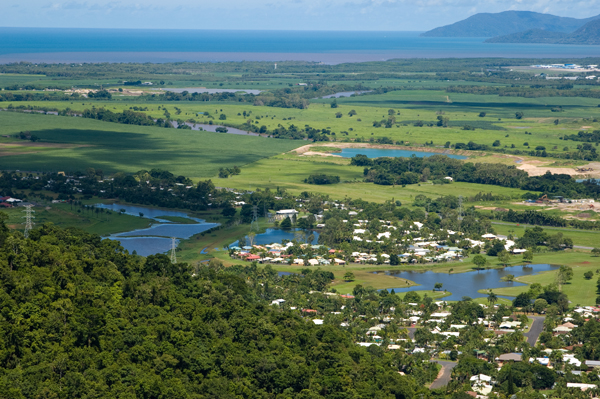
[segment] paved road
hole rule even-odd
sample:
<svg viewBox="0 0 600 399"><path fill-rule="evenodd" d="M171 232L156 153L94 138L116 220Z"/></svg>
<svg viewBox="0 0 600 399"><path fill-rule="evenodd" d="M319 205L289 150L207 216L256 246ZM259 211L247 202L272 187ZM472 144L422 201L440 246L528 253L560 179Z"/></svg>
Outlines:
<svg viewBox="0 0 600 399"><path fill-rule="evenodd" d="M529 332L528 332L523 335L527 338L527 342L532 346L536 346L535 345L542 331L543 331L544 317L538 316L527 316L534 320Z"/></svg>
<svg viewBox="0 0 600 399"><path fill-rule="evenodd" d="M434 381L430 387L430 389L436 389L446 387L450 381L452 370L458 363L449 361L436 360L434 361L442 366L441 375Z"/></svg>
<svg viewBox="0 0 600 399"><path fill-rule="evenodd" d="M414 339L415 331L418 329L414 327L406 327L406 329L407 329L409 333L409 337L410 339Z"/></svg>

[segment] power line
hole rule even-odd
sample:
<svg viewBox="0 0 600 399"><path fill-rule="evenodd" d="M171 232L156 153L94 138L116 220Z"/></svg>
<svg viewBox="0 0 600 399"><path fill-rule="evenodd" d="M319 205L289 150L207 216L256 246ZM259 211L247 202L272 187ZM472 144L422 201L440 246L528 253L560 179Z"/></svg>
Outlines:
<svg viewBox="0 0 600 399"><path fill-rule="evenodd" d="M29 232L29 231L33 229L33 220L31 220L35 218L32 214L32 213L36 212L32 210L33 206L33 205L29 204L31 205L26 205L23 207L27 208L23 211L27 214L23 217L26 219L25 224L25 229L24 234L25 238L28 238Z"/></svg>

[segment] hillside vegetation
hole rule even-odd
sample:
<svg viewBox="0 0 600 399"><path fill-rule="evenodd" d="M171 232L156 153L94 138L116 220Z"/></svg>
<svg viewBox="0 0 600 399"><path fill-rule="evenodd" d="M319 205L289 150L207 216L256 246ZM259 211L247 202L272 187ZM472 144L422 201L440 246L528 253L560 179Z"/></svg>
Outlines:
<svg viewBox="0 0 600 399"><path fill-rule="evenodd" d="M505 35L533 29L540 29L557 32L571 32L579 28L588 22L598 18L600 16L596 16L584 19L578 19L528 11L505 11L498 13L479 13L453 24L436 28L422 34L421 36L432 37L489 37Z"/></svg>
<svg viewBox="0 0 600 399"><path fill-rule="evenodd" d="M64 230L48 225L33 231L28 240L18 233L10 233L4 224L0 222L0 310L0 385L3 398L253 398L412 398L416 387L415 381L398 373L392 354L355 346L349 333L331 325L317 326L295 313L268 307L268 299L277 292L257 282L268 277L255 272L205 267L195 270L195 278L187 263L172 264L166 255L143 257L125 254L118 243L76 230ZM309 280L289 288L298 291L313 289Z"/></svg>

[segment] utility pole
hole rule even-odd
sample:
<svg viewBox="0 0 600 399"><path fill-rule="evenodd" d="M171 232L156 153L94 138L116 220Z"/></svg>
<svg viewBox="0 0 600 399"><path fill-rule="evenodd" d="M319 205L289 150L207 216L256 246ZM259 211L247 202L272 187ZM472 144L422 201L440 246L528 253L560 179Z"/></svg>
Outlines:
<svg viewBox="0 0 600 399"><path fill-rule="evenodd" d="M171 260L172 264L176 264L177 263L176 254L176 248L177 246L176 239L177 238L173 237L171 239Z"/></svg>
<svg viewBox="0 0 600 399"><path fill-rule="evenodd" d="M253 231L255 228L257 232L258 230L259 232L258 217L258 207L259 206L255 205L253 207L253 218L250 231Z"/></svg>
<svg viewBox="0 0 600 399"><path fill-rule="evenodd" d="M27 205L23 206L26 208L23 212L27 213L24 217L26 220L25 225L25 229L24 234L25 238L28 238L29 232L29 231L33 229L33 220L31 220L35 218L32 214L32 213L36 212L32 210L33 206L33 205Z"/></svg>
<svg viewBox="0 0 600 399"><path fill-rule="evenodd" d="M459 232L461 232L461 222L463 218L462 215L462 208L463 198L461 194L458 199L459 209L458 222L459 228Z"/></svg>

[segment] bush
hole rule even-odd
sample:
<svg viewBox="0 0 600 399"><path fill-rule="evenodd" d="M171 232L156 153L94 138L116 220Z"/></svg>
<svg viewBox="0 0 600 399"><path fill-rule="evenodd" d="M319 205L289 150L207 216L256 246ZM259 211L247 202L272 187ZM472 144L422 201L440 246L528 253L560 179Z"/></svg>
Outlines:
<svg viewBox="0 0 600 399"><path fill-rule="evenodd" d="M331 184L335 184L340 182L340 180L339 176L335 176L322 174L313 174L308 177L308 178L304 180L305 183L312 184L320 185Z"/></svg>

